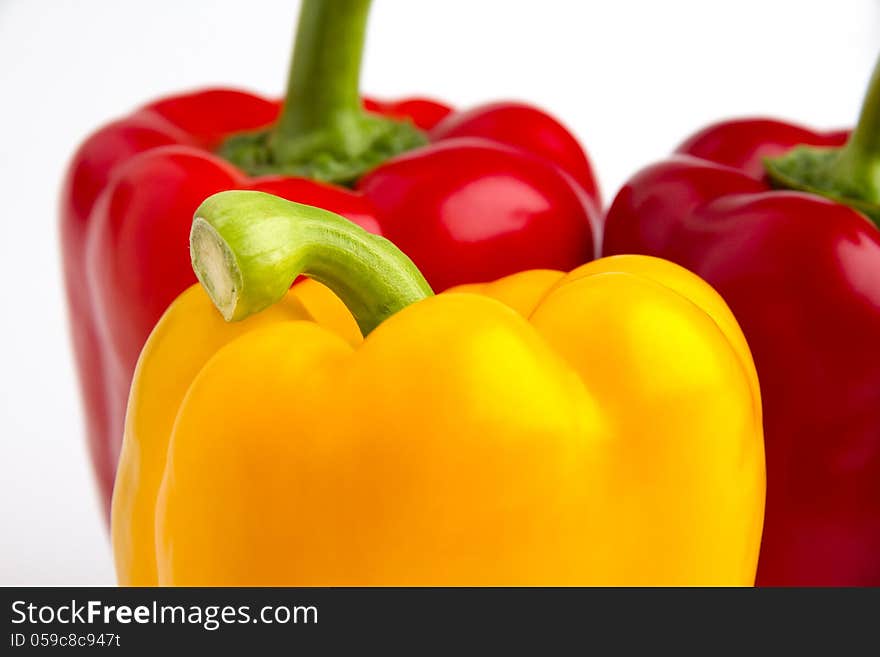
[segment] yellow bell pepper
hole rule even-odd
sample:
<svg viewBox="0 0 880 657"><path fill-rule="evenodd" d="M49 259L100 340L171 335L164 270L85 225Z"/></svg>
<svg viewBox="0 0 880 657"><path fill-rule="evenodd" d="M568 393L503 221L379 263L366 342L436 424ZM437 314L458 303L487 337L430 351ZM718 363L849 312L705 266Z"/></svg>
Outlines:
<svg viewBox="0 0 880 657"><path fill-rule="evenodd" d="M391 244L330 213L253 191L215 194L196 211L191 240L194 267L201 282L178 297L155 329L140 357L131 393L112 511L112 535L119 582L126 585L412 585L753 584L761 536L765 485L760 395L752 357L736 321L720 297L698 277L669 262L639 255L595 260L571 272L532 271L434 296L414 265ZM325 284L307 281L288 289L301 272Z"/></svg>

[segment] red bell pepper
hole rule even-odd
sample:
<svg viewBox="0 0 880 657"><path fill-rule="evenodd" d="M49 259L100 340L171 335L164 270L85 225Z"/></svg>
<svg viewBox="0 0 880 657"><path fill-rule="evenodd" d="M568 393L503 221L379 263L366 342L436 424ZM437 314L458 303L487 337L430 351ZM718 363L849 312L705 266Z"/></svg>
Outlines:
<svg viewBox="0 0 880 657"><path fill-rule="evenodd" d="M459 113L443 104L417 98L388 103L358 98L358 80L369 0L303 1L287 95L283 103L232 90L215 89L162 99L100 129L81 146L70 166L62 194L61 220L64 266L76 356L85 403L90 450L104 501L109 504L130 381L141 346L168 304L194 280L188 250L188 235L193 212L208 195L227 189L257 189L336 212L392 240L412 258L436 290L460 283L492 279L520 270L545 267L567 270L593 258L599 202L597 187L587 157L575 138L556 120L531 106L502 102Z"/></svg>
<svg viewBox="0 0 880 657"><path fill-rule="evenodd" d="M641 253L672 259L702 276L721 293L739 320L754 355L762 390L767 464L767 506L757 580L758 585L880 585L880 232L875 224L880 215L880 69L878 65L855 131L817 132L788 123L764 119L727 121L707 128L685 141L676 155L635 175L620 191L606 216L604 254Z"/></svg>

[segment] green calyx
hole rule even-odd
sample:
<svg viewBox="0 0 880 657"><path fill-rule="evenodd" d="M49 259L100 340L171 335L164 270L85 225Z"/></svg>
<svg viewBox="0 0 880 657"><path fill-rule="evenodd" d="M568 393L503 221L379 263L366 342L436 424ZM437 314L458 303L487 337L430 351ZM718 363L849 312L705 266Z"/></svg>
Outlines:
<svg viewBox="0 0 880 657"><path fill-rule="evenodd" d="M880 180L880 169L874 175L864 176L869 169L860 165L847 174L852 168L847 161L846 147L836 148L822 148L798 146L779 158L767 158L764 163L767 174L774 187L778 188L812 193L823 196L858 210L880 226L880 196L877 185Z"/></svg>
<svg viewBox="0 0 880 657"><path fill-rule="evenodd" d="M277 136L272 130L234 135L220 147L219 155L253 176L277 174L302 177L349 186L367 172L385 161L399 154L426 144L427 140L423 133L410 123L398 122L361 111L338 117L337 124L321 130L282 140L280 145L272 141Z"/></svg>
<svg viewBox="0 0 880 657"><path fill-rule="evenodd" d="M412 261L388 240L370 233L340 216L324 210L288 201L269 194L253 191L226 191L214 195L205 200L195 212L190 238L191 259L196 276L226 321L242 320L279 301L299 275L305 275L327 285L348 307L365 337L390 316L407 306L432 295L432 290Z"/></svg>
<svg viewBox="0 0 880 657"><path fill-rule="evenodd" d="M392 119L367 112L362 108L359 93L359 78L370 0L303 0L285 101L278 122L269 130L233 135L218 148L220 155L251 175L276 174L302 176L333 183L348 184L389 158L428 143L425 134L410 122Z"/></svg>
<svg viewBox="0 0 880 657"><path fill-rule="evenodd" d="M845 145L838 148L827 148L799 146L779 157L765 159L764 164L767 175L774 187L812 193L826 197L851 207L864 214L880 227L880 61L873 74L862 108L858 122Z"/></svg>

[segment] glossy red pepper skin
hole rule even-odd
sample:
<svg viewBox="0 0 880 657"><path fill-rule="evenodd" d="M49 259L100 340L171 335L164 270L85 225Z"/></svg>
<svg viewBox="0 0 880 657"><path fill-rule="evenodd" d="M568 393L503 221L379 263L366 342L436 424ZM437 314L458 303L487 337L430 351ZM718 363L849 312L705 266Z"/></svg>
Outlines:
<svg viewBox="0 0 880 657"><path fill-rule="evenodd" d="M212 153L228 135L271 125L279 115L279 102L221 88L161 100L99 130L82 145L70 165L61 199L61 230L65 274L76 358L86 407L89 444L104 502L109 505L130 381L142 344L169 303L195 280L188 253L188 236L193 212L205 197L225 189L258 189L337 212L374 232L386 235L413 258L437 291L461 283L493 279L524 269L543 267L568 270L593 258L599 199L590 164L578 143L559 123L539 110L515 103L495 104L459 115L445 105L420 98L393 102L365 101L366 109L397 118L408 118L429 134L429 145L385 162L362 178L353 190L299 178L276 176L252 178Z"/></svg>
<svg viewBox="0 0 880 657"><path fill-rule="evenodd" d="M625 184L606 215L603 253L642 253L668 258L701 275L722 294L742 326L756 362L763 396L768 486L764 533L757 578L758 585L880 585L880 248L880 232L872 222L847 206L807 193L771 190L764 176L762 158L779 155L797 145L840 146L848 138L845 132L821 133L775 120L743 120L717 124L688 139L672 158L644 169Z"/></svg>

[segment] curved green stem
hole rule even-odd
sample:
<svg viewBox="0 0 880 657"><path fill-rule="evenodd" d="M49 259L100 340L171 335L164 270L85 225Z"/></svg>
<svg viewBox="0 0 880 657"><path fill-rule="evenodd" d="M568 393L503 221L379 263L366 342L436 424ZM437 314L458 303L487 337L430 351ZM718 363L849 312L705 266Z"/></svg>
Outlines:
<svg viewBox="0 0 880 657"><path fill-rule="evenodd" d="M399 121L367 112L362 108L359 93L359 80L367 21L371 0L303 0L284 104L276 125L270 130L234 135L219 148L221 155L252 175L286 174L345 184L350 183L388 158L427 143L425 135L409 121Z"/></svg>
<svg viewBox="0 0 880 657"><path fill-rule="evenodd" d="M863 103L858 122L845 145L838 148L826 148L799 146L780 157L765 159L765 168L769 178L776 187L814 193L830 198L859 210L880 226L880 59L876 65Z"/></svg>
<svg viewBox="0 0 880 657"><path fill-rule="evenodd" d="M196 275L215 305L227 321L241 320L279 301L299 274L303 274L328 286L348 307L365 337L386 319L403 308L434 293L412 261L388 240L370 233L340 216L324 210L288 201L266 193L251 191L226 191L214 195L205 200L195 212L190 239L192 264Z"/></svg>

